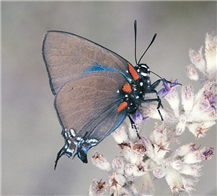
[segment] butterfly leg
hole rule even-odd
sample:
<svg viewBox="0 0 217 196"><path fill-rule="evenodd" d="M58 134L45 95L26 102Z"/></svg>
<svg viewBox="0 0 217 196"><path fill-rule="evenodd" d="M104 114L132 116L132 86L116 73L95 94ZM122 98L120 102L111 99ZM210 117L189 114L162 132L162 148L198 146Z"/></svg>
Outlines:
<svg viewBox="0 0 217 196"><path fill-rule="evenodd" d="M157 91L155 89L159 84L162 80L163 81L170 83L172 82L162 79L158 79L160 80L155 81L150 87L148 91L145 93L155 93L157 98L153 99L147 99L142 102L150 102L157 101L158 103L157 109L161 119L163 122L163 118L161 113L159 109L161 106L163 109L163 105L162 105L160 97L158 95Z"/></svg>
<svg viewBox="0 0 217 196"><path fill-rule="evenodd" d="M159 109L161 106L163 109L163 106L161 102L161 100L158 95L157 91L155 90L157 86L158 86L161 81L164 82L171 84L180 85L181 85L180 83L168 81L169 80L163 79L162 78L156 81L152 84L147 92L148 93L155 93L157 97L156 99L148 99L143 101L147 102L158 101L158 104L157 109L161 118L162 122L163 120L163 118Z"/></svg>
<svg viewBox="0 0 217 196"><path fill-rule="evenodd" d="M151 87L148 93L155 93L157 98L151 99L147 99L142 101L145 102L152 102L157 101L158 102L157 109L161 119L163 122L163 118L161 113L159 109L161 106L163 109L163 105L162 105L160 97L158 95L157 91L155 89L161 80L159 80L157 81L151 85Z"/></svg>
<svg viewBox="0 0 217 196"><path fill-rule="evenodd" d="M159 79L153 83L150 87L151 90L153 90L158 86L161 81L165 81L163 79Z"/></svg>
<svg viewBox="0 0 217 196"><path fill-rule="evenodd" d="M135 128L138 138L141 139L141 138L136 127L135 123L131 117L129 116L131 115L128 116L131 123L132 128Z"/></svg>

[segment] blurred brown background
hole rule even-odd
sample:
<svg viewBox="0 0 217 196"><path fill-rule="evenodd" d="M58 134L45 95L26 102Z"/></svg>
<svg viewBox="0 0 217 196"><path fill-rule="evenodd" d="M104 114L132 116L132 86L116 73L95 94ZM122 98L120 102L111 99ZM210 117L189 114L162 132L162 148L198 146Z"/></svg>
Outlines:
<svg viewBox="0 0 217 196"><path fill-rule="evenodd" d="M58 30L71 32L80 35L100 44L116 52L134 64L134 36L133 23L136 18L138 27L137 46L138 59L144 51L155 33L159 35L143 59L153 71L168 79L177 79L184 85L191 83L194 87L197 83L188 80L184 72L184 67L190 63L188 52L190 48L197 50L203 45L206 32L216 32L216 2L81 2L2 2L2 195L86 195L93 178L107 180L107 175L92 165L90 158L94 151L98 150L110 160L117 155L117 149L112 137L108 137L96 147L91 149L88 154L89 164L83 164L77 157L72 161L65 156L59 160L56 172L53 168L56 155L64 143L61 133L61 129L53 105L54 98L50 90L46 71L41 52L41 45L44 34L47 30ZM204 162L203 175L196 187L195 195L215 195L216 181L216 152L212 159ZM181 139L182 144L191 142L216 148L216 126L207 132L207 137L195 141L194 136L186 130ZM172 195L164 179L155 180L156 195ZM146 121L144 125L143 135L148 135L153 129L154 121Z"/></svg>

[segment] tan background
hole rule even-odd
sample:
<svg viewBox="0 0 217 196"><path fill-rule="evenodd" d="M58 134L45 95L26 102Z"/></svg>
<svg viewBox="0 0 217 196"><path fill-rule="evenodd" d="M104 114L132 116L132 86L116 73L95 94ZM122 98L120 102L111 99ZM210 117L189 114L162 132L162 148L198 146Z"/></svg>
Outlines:
<svg viewBox="0 0 217 196"><path fill-rule="evenodd" d="M157 39L143 59L153 71L168 79L177 77L182 84L196 84L185 77L184 66L190 64L188 53L189 47L198 50L203 43L206 32L216 31L216 2L82 2L2 2L2 9L2 195L82 195L86 195L93 178L106 180L106 175L92 165L90 158L94 151L98 150L110 160L117 155L117 149L112 137L109 137L96 147L91 149L88 154L90 164L83 164L77 157L72 161L65 156L60 160L56 171L52 170L57 153L64 144L63 138L60 134L61 130L53 105L54 98L50 90L46 71L41 52L41 45L44 34L47 30L59 30L71 32L80 35L96 42L116 52L134 64L134 38L133 23L137 18L138 30L138 59L151 40L154 33L158 33ZM198 190L193 194L198 195L214 195L216 186L216 152L211 161L204 162L203 175L197 185ZM196 141L197 144L208 145L216 148L216 126L208 131L206 137ZM164 179L154 181L157 195L172 195ZM193 135L186 130L181 140L183 144L195 141ZM153 129L153 121L146 121L144 125L143 135L148 135Z"/></svg>

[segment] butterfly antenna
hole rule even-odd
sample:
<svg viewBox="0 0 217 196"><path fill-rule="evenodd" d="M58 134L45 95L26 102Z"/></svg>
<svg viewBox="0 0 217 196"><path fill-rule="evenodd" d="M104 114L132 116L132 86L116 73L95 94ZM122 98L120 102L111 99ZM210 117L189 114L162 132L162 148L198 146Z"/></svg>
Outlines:
<svg viewBox="0 0 217 196"><path fill-rule="evenodd" d="M147 51L154 41L157 35L158 34L155 34L152 39L152 40L147 48L143 54L140 58L138 62L138 64L139 64L141 60Z"/></svg>
<svg viewBox="0 0 217 196"><path fill-rule="evenodd" d="M136 48L136 44L137 30L137 23L135 19L134 24L134 28L135 42L135 62L137 66L137 61Z"/></svg>
<svg viewBox="0 0 217 196"><path fill-rule="evenodd" d="M157 76L161 79L161 81L171 84L180 85L182 86L182 84L180 83L168 81L169 80L164 79L160 76L154 72L153 71L149 71L152 73ZM160 115L161 115L161 114L160 113Z"/></svg>
<svg viewBox="0 0 217 196"><path fill-rule="evenodd" d="M156 72L150 71L152 73L157 76L161 79L162 79L162 77L155 73Z"/></svg>

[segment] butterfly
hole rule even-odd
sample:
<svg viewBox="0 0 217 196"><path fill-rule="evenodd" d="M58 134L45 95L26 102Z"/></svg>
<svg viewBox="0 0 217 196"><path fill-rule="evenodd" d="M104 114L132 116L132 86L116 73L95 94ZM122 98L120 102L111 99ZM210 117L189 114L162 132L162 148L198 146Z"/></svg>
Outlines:
<svg viewBox="0 0 217 196"><path fill-rule="evenodd" d="M48 31L44 37L42 49L43 58L45 63L49 79L51 90L55 98L54 104L62 129L62 134L66 143L58 153L55 163L55 169L59 159L63 154L73 158L77 155L84 163L88 162L87 157L87 153L89 149L98 144L115 130L124 120L128 115L133 127L136 127L130 115L135 113L143 102L147 102L158 101L157 108L162 119L160 111L161 101L155 89L161 81L172 83L161 78L155 82L151 84L150 75L151 71L147 64L140 63L142 58L155 39L156 33L151 42L137 63L136 56L136 21L134 22L135 38L135 56L136 66L134 66L124 58L112 51L100 45L80 36L74 34L61 31ZM146 99L146 94L155 93L157 98L150 99Z"/></svg>

